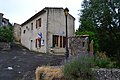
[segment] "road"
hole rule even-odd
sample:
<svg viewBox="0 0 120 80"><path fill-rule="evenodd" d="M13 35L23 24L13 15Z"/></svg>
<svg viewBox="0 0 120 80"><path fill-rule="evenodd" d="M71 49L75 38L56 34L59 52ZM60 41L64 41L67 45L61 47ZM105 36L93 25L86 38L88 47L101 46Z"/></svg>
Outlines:
<svg viewBox="0 0 120 80"><path fill-rule="evenodd" d="M12 43L12 48L10 50L6 51L0 51L0 80L35 80L35 70L38 66L47 65L56 66L60 65L60 63L64 60L64 56L56 55L46 54L30 51L23 47L19 45L13 44Z"/></svg>

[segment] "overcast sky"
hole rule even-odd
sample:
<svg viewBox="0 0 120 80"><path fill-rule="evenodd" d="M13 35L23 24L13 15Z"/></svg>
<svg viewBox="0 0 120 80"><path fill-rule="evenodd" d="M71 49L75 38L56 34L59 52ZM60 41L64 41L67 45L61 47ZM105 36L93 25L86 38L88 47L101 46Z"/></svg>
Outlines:
<svg viewBox="0 0 120 80"><path fill-rule="evenodd" d="M22 23L28 19L36 13L41 10L45 7L64 7L62 8L68 7L69 9L69 13L74 16L76 20L75 23L75 28L76 30L79 26L79 22L78 21L79 15L78 17L79 11L77 10L81 9L81 4L83 0L0 0L0 13L3 13L5 18L7 18L11 21L9 22L21 24Z"/></svg>

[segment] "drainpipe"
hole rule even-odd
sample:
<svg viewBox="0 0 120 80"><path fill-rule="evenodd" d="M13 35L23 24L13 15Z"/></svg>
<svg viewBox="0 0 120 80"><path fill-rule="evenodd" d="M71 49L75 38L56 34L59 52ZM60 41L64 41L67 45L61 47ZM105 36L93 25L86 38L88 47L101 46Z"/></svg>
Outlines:
<svg viewBox="0 0 120 80"><path fill-rule="evenodd" d="M49 9L47 9L47 18L46 31L46 53L48 53L48 20L49 22L48 18L49 14Z"/></svg>

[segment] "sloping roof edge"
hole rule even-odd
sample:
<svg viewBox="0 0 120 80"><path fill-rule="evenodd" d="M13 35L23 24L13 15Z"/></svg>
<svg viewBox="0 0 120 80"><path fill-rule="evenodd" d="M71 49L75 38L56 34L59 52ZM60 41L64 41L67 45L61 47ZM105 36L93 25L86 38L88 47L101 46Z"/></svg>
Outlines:
<svg viewBox="0 0 120 80"><path fill-rule="evenodd" d="M25 22L20 25L23 26L31 21L41 15L46 12L47 9L64 9L61 7L46 7L44 8L40 11L34 15L26 21ZM74 18L75 21L75 18L70 14L69 15Z"/></svg>
<svg viewBox="0 0 120 80"><path fill-rule="evenodd" d="M45 9L63 9L64 11L64 8L62 7L45 7ZM69 14L75 21L75 18L69 13Z"/></svg>
<svg viewBox="0 0 120 80"><path fill-rule="evenodd" d="M25 22L20 25L23 26L31 21L41 15L46 12L45 8L43 9L34 15L26 21Z"/></svg>

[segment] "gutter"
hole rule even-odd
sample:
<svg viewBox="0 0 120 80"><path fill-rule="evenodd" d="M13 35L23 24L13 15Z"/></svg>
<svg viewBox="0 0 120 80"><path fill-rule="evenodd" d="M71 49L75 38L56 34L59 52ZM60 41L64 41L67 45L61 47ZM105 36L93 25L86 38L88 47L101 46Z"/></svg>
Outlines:
<svg viewBox="0 0 120 80"><path fill-rule="evenodd" d="M46 32L46 53L48 53L48 26L49 22L48 24L49 19L48 21L49 11L49 9L45 9L47 10L47 19Z"/></svg>

